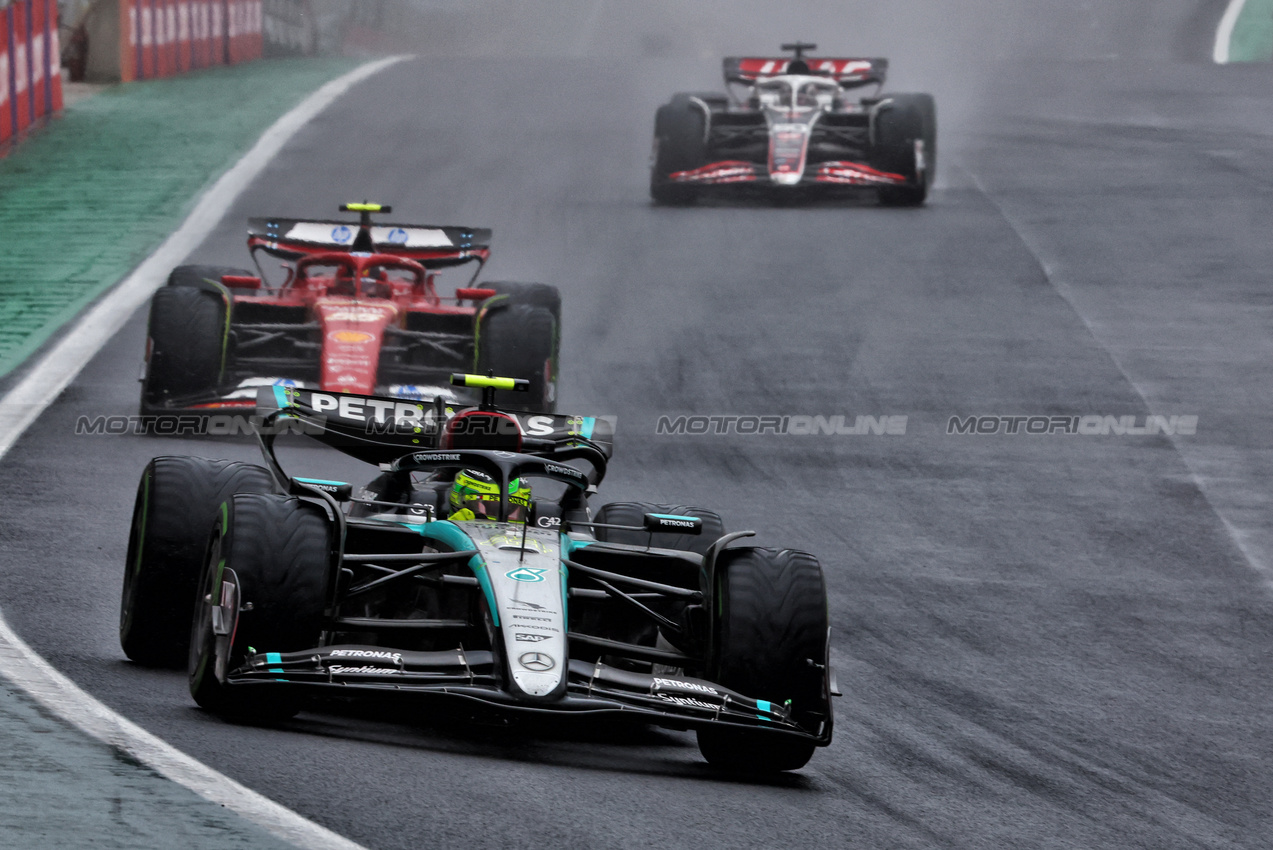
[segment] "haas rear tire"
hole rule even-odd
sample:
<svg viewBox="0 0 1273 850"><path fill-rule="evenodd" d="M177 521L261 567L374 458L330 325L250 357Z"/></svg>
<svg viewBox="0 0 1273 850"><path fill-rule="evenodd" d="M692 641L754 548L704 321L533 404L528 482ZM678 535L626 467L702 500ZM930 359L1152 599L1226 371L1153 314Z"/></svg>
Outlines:
<svg viewBox="0 0 1273 850"><path fill-rule="evenodd" d="M157 457L148 464L139 483L129 540L120 611L120 642L125 653L132 661L147 666L181 668L186 664L195 593L215 515L222 502L238 493L264 493L274 490L273 478L266 469L244 463L188 457Z"/></svg>
<svg viewBox="0 0 1273 850"><path fill-rule="evenodd" d="M329 577L330 522L319 507L290 496L248 494L231 497L216 524L207 549L196 612L191 632L188 668L191 694L200 706L214 713L247 721L283 720L297 713L301 703L288 691L263 682L234 686L226 685L226 675L242 665L250 651L288 653L318 646ZM221 606L221 614L214 618L213 609Z"/></svg>
<svg viewBox="0 0 1273 850"><path fill-rule="evenodd" d="M515 302L502 305L486 303L477 316L475 373L484 375L491 370L499 377L522 378L531 382L528 393L505 393L498 401L499 408L551 414L555 409L557 390L557 369L559 345L559 325L552 312L547 307Z"/></svg>
<svg viewBox="0 0 1273 850"><path fill-rule="evenodd" d="M742 694L793 708L793 719L809 730L828 736L832 722L827 671L828 629L827 599L822 571L815 557L803 552L746 547L722 551L716 566L714 648L708 678ZM723 769L751 772L771 772L800 769L810 760L816 745L811 741L755 730L714 726L702 728L697 733L700 750L708 762Z"/></svg>
<svg viewBox="0 0 1273 850"><path fill-rule="evenodd" d="M699 194L698 188L692 184L675 182L668 178L675 173L699 168L707 164L707 145L706 138L708 115L688 94L678 94L667 104L660 107L656 113L654 136L654 160L652 168L650 188L651 196L656 203L667 205L686 205L694 202Z"/></svg>
<svg viewBox="0 0 1273 850"><path fill-rule="evenodd" d="M889 187L878 190L880 202L887 205L904 206L922 205L935 178L937 161L936 108L932 96L927 94L902 94L892 96L889 103L881 109L875 120L875 162L882 170L903 175L914 185Z"/></svg>
<svg viewBox="0 0 1273 850"><path fill-rule="evenodd" d="M228 304L220 295L190 286L178 285L159 289L152 298L148 327L148 357L142 395L142 413L148 413L164 409L172 399L213 393L218 387L226 367L229 313Z"/></svg>

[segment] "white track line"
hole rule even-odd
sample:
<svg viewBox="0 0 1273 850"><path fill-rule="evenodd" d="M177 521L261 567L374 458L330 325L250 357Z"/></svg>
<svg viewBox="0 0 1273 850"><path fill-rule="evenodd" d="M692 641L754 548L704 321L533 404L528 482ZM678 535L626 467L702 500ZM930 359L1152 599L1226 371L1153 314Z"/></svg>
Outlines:
<svg viewBox="0 0 1273 850"><path fill-rule="evenodd" d="M1219 64L1229 64L1232 37L1237 22L1246 4L1246 0L1229 0L1228 5L1221 19L1217 31L1213 51L1213 61Z"/></svg>
<svg viewBox="0 0 1273 850"><path fill-rule="evenodd" d="M183 260L220 220L237 197L245 190L294 134L356 83L407 57L398 56L367 63L323 86L267 129L253 148L212 186L193 209L179 228L146 260L70 327L60 331L62 338L0 402L0 458L6 453L17 439L162 283L171 269Z"/></svg>
<svg viewBox="0 0 1273 850"><path fill-rule="evenodd" d="M319 850L364 850L362 846L318 825L206 766L116 713L82 690L37 654L18 637L0 615L0 672L42 705L89 735L136 758L169 779L186 787L208 800L235 812L273 835L298 847Z"/></svg>
<svg viewBox="0 0 1273 850"><path fill-rule="evenodd" d="M184 259L219 221L235 201L296 132L357 83L408 57L398 56L367 63L321 87L268 128L251 150L207 191L182 224L151 256L67 329L60 331L61 341L40 358L21 381L0 400L0 458L6 452L162 282L170 269ZM362 850L361 846L314 823L204 765L112 711L71 682L25 644L0 616L0 674L50 710L86 733L138 759L166 777L231 810L270 833L297 846L317 850Z"/></svg>

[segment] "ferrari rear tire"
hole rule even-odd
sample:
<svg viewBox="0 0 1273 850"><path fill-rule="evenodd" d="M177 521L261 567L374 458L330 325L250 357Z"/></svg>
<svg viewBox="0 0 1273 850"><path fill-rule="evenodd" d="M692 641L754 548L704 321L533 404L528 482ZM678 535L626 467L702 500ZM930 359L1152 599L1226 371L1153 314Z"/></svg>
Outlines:
<svg viewBox="0 0 1273 850"><path fill-rule="evenodd" d="M264 468L240 462L189 457L157 457L147 465L139 483L130 532L121 601L119 631L121 645L127 657L140 665L179 669L186 664L195 593L215 515L222 502L238 493L267 493L276 488L271 474Z"/></svg>
<svg viewBox="0 0 1273 850"><path fill-rule="evenodd" d="M289 690L261 682L230 687L225 678L255 652L293 652L317 647L320 638L330 570L330 522L320 507L297 498L271 494L246 494L232 497L218 518L207 549L196 612L191 631L188 669L191 694L201 707L216 714L247 721L269 721L289 718L301 708L301 701ZM229 599L234 610L222 613L222 629L215 628L214 608Z"/></svg>
<svg viewBox="0 0 1273 850"><path fill-rule="evenodd" d="M879 190L880 202L887 205L904 206L917 206L924 203L929 189L935 179L937 159L936 113L934 98L929 94L900 94L889 97L891 102L881 109L875 120L874 162L881 170L904 175L913 185L885 187ZM916 152L922 148L922 156Z"/></svg>
<svg viewBox="0 0 1273 850"><path fill-rule="evenodd" d="M167 286L200 288L211 282L222 286L222 277L226 275L250 277L257 277L257 272L231 267L225 267L206 265L183 265L175 268L170 274L167 281Z"/></svg>
<svg viewBox="0 0 1273 850"><path fill-rule="evenodd" d="M707 115L689 94L678 94L667 104L660 107L656 113L654 137L654 161L652 167L650 188L651 196L656 203L667 205L685 205L693 203L699 195L699 188L692 184L673 181L669 177L678 172L696 169L707 164Z"/></svg>
<svg viewBox="0 0 1273 850"><path fill-rule="evenodd" d="M148 324L148 353L142 398L142 414L164 410L174 397L196 397L202 393L212 394L218 387L227 365L229 329L229 306L225 299L217 294L190 286L168 286L157 291L152 298Z"/></svg>
<svg viewBox="0 0 1273 850"><path fill-rule="evenodd" d="M559 324L549 307L526 303L512 303L505 306L484 307L477 316L475 373L483 375L492 370L496 376L527 379L531 387L527 393L505 392L496 402L503 409L543 413L551 413L555 410L558 380Z"/></svg>
<svg viewBox="0 0 1273 850"><path fill-rule="evenodd" d="M821 567L813 556L799 551L744 547L722 551L714 573L714 647L707 678L744 695L791 707L795 721L807 727L817 724L821 733L829 736L831 720L827 671L828 629L827 597ZM767 772L794 770L805 766L817 745L811 740L745 728L711 726L698 729L698 742L703 756L715 766L734 771Z"/></svg>
<svg viewBox="0 0 1273 850"><path fill-rule="evenodd" d="M726 533L722 519L716 512L692 506L667 505L633 502L606 503L595 513L593 521L601 524L620 525L642 527L645 513L656 513L697 517L703 520L702 532L699 536L665 532L653 533L620 529L598 528L594 532L598 541L692 552L704 556L710 546Z"/></svg>

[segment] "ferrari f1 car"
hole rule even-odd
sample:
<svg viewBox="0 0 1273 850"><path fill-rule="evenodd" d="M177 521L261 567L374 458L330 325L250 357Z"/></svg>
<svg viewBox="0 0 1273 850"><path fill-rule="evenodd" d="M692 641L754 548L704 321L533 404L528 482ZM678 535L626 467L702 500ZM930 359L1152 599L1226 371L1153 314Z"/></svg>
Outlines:
<svg viewBox="0 0 1273 850"><path fill-rule="evenodd" d="M327 699L444 700L479 713L612 718L697 731L699 747L709 763L742 771L797 770L833 738L827 595L818 560L803 552L738 545L753 532L726 533L719 515L709 510L631 503L589 504L612 456L613 424L607 419L509 412L492 406L493 388L524 388L526 381L461 375L456 380L486 395L479 407L449 413L443 405L278 387L260 389L262 466L187 457L155 457L142 475L132 524L121 608L121 642L128 657L144 665L186 665L193 698L205 710L242 720L273 721ZM322 442L380 467L380 474L356 493L351 483L287 476L272 448L277 429L288 423L305 425Z"/></svg>
<svg viewBox="0 0 1273 850"><path fill-rule="evenodd" d="M351 203L340 210L360 213L360 222L308 221L275 218L250 220L248 247L258 272L210 266L184 266L176 268L151 302L141 407L144 414L254 407L257 386L279 384L334 391L415 399L448 394L447 376L456 371L492 371L529 379L532 388L519 407L551 413L555 405L561 300L554 286L500 282L472 286L490 253L490 231L485 229L371 223L371 213L390 213L390 206ZM472 263L478 266L467 286L443 296L437 289L438 270ZM283 273L272 284L261 265L262 256L283 260Z"/></svg>
<svg viewBox="0 0 1273 850"><path fill-rule="evenodd" d="M794 58L726 58L723 62L727 93L679 93L657 110L650 194L657 203L690 204L708 189L765 189L772 193L871 189L883 204L922 205L934 178L936 166L936 121L934 99L928 94L880 94L888 67L887 59L807 58L803 54L817 46L799 42L781 46L795 54ZM849 91L873 85L872 94L851 101Z"/></svg>

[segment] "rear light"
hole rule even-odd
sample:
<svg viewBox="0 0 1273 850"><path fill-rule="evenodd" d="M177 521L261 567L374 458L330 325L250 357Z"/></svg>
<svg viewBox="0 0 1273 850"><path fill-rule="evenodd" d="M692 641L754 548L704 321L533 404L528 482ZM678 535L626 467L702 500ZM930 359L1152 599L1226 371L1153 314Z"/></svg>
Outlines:
<svg viewBox="0 0 1273 850"><path fill-rule="evenodd" d="M498 294L495 290L483 288L460 288L456 290L456 299L461 300L482 301L492 297Z"/></svg>

